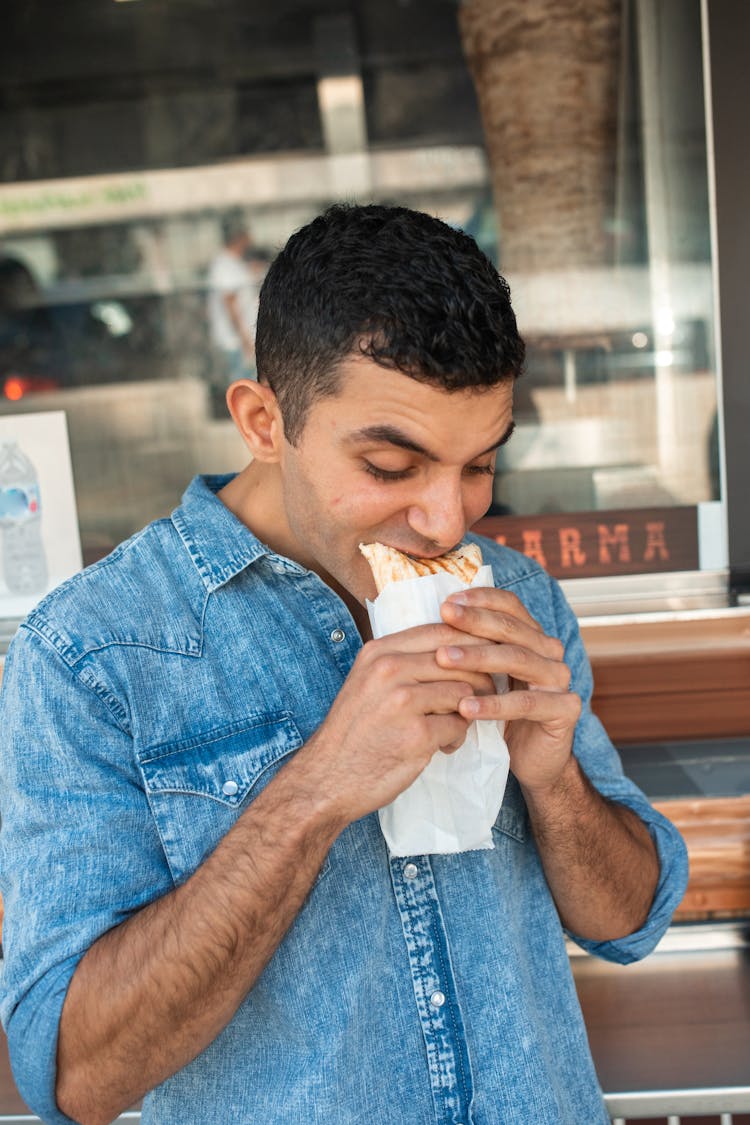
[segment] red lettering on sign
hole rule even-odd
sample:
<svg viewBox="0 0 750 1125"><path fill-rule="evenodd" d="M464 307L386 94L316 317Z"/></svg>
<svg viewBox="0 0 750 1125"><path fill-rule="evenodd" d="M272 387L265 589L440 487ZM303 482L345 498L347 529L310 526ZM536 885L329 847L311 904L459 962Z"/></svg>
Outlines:
<svg viewBox="0 0 750 1125"><path fill-rule="evenodd" d="M609 574L645 574L649 572L698 569L697 507L680 505L668 508L617 509L572 513L541 513L522 516L492 516L479 521L476 530L538 561L545 569L558 578L577 578Z"/></svg>
<svg viewBox="0 0 750 1125"><path fill-rule="evenodd" d="M583 566L586 562L586 555L581 546L581 534L579 529L575 527L560 527L559 532L561 566L566 569Z"/></svg>
<svg viewBox="0 0 750 1125"><path fill-rule="evenodd" d="M653 561L657 554L661 560L665 561L669 559L670 555L665 538L665 526L664 521L646 522L646 544L644 552L644 562Z"/></svg>
<svg viewBox="0 0 750 1125"><path fill-rule="evenodd" d="M598 524L599 556L599 563L606 565L611 564L612 558L610 547L619 547L617 558L620 563L626 563L631 561L631 555L629 541L629 525L625 523L620 523L615 525L613 532L606 524Z"/></svg>
<svg viewBox="0 0 750 1125"><path fill-rule="evenodd" d="M542 532L538 529L524 529L522 533L523 541L523 553L527 556L535 559L541 566L546 568L547 564L543 549L542 540Z"/></svg>

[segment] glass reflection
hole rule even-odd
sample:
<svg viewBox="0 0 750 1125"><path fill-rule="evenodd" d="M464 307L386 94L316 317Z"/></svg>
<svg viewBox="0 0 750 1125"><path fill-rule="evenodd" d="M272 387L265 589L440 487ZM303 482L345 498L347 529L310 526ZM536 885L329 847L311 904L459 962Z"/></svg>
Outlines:
<svg viewBox="0 0 750 1125"><path fill-rule="evenodd" d="M700 503L718 496L718 442L699 3L598 3L604 14L596 46L549 96L540 77L554 72L541 55L520 60L509 48L479 77L472 52L487 49L491 20L510 20L507 3L454 5L415 0L407 5L290 3L267 7L195 0L175 25L154 5L123 5L88 15L55 58L60 104L47 103L51 43L61 36L63 13L51 8L48 27L32 41L20 27L9 34L4 82L22 84L33 114L8 111L15 140L0 187L0 412L64 409L68 416L84 553L93 559L151 518L170 511L193 472L239 469L245 452L227 417L222 394L233 374L254 372L253 312L266 264L290 233L336 198L400 202L439 214L472 234L508 277L529 351L527 373L516 389L517 432L498 465L493 512L519 514ZM598 140L590 111L594 87L603 93ZM550 118L556 144L539 144L534 132ZM579 130L564 134L564 98ZM569 163L580 187L559 188ZM243 244L227 241L232 223Z"/></svg>

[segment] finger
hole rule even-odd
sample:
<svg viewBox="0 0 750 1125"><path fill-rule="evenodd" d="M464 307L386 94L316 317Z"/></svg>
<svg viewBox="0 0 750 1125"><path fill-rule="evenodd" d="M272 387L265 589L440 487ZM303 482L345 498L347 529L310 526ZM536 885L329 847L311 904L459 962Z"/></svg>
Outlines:
<svg viewBox="0 0 750 1125"><path fill-rule="evenodd" d="M545 632L523 603L517 596L509 591L492 587L472 587L448 596L444 604L468 606L475 608L491 610L495 612L512 616L538 632Z"/></svg>
<svg viewBox="0 0 750 1125"><path fill-rule="evenodd" d="M524 719L529 721L546 723L557 722L574 727L581 713L581 700L577 694L568 692L514 691L506 694L483 697L471 696L464 697L459 704L459 713L470 720L484 719L510 721Z"/></svg>
<svg viewBox="0 0 750 1125"><path fill-rule="evenodd" d="M442 750L449 754L462 745L466 738L469 722L459 714L449 715L430 715L427 719L431 744L435 745L435 750Z"/></svg>
<svg viewBox="0 0 750 1125"><path fill-rule="evenodd" d="M372 676L377 678L385 689L393 683L407 685L411 683L451 682L457 679L468 680L472 689L484 694L494 691L494 686L490 676L482 669L467 668L456 673L456 667L448 663L438 665L434 651L424 653L406 654L399 652L384 653L372 661L370 671Z"/></svg>
<svg viewBox="0 0 750 1125"><path fill-rule="evenodd" d="M466 739L466 730L461 736L448 745L443 745L438 748L439 752L449 755L455 753L464 743Z"/></svg>
<svg viewBox="0 0 750 1125"><path fill-rule="evenodd" d="M537 689L561 692L567 692L570 686L571 674L567 665L557 660L550 659L522 646L507 644L484 644L469 646L453 645L440 647L435 654L436 663L443 668L451 667L464 673L483 672L492 675L505 674L527 685L532 685Z"/></svg>
<svg viewBox="0 0 750 1125"><path fill-rule="evenodd" d="M440 609L447 623L472 635L500 642L522 645L552 659L561 659L564 653L564 647L559 639L550 636L541 631L538 626L532 625L511 613L474 605L464 605L447 600Z"/></svg>
<svg viewBox="0 0 750 1125"><path fill-rule="evenodd" d="M446 622L416 626L389 634L378 639L366 642L361 651L361 655L369 654L376 655L388 652L410 653L433 652L439 645L457 642L472 643L472 634Z"/></svg>
<svg viewBox="0 0 750 1125"><path fill-rule="evenodd" d="M391 700L394 709L405 710L417 715L442 715L457 714L460 701L474 694L471 684L467 682L455 681L436 682L405 685L396 689Z"/></svg>

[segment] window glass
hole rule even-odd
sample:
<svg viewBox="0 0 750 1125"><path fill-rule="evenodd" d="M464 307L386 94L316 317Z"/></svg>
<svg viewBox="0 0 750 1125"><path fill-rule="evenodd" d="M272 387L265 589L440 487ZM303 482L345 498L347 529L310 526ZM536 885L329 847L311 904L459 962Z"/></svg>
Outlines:
<svg viewBox="0 0 750 1125"><path fill-rule="evenodd" d="M525 31L488 78L485 67L475 67L484 109L488 136L499 216L501 266L511 282L518 316L528 343L528 373L518 389L518 432L502 452L493 512L519 518L486 527L538 557L563 577L715 566L724 562L719 500L719 428L714 357L712 274L699 4L642 2L620 5L595 4L600 17L590 31L596 47L569 27L555 35Z"/></svg>
<svg viewBox="0 0 750 1125"><path fill-rule="evenodd" d="M338 198L398 202L430 211L469 231L508 277L528 349L528 371L516 388L517 433L501 455L487 531L538 557L562 577L721 565L719 455L699 2L613 1L603 23L571 30L581 57L561 39L552 4L543 38L522 41L508 22L509 5L427 0L247 3L237 0L104 0L98 5L31 4L2 38L0 183L0 413L65 409L71 441L84 559L95 559L151 518L169 512L193 472L240 469L246 458L222 402L228 380L252 368L251 337L258 290L270 258L294 229ZM701 526L713 528L714 556L700 548ZM239 327L224 298L237 291Z"/></svg>

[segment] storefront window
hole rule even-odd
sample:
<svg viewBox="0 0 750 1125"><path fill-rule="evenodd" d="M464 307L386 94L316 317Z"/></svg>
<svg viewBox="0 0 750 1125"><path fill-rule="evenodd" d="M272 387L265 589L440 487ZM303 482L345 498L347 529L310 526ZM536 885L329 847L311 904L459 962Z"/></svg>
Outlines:
<svg viewBox="0 0 750 1125"><path fill-rule="evenodd" d="M0 239L0 413L64 409L68 419L84 558L93 560L149 520L172 509L192 473L241 468L245 453L223 406L223 388L244 360L216 311L230 236L246 237L233 266L247 278L244 311L249 324L266 263L293 230L336 199L399 202L433 212L472 233L509 279L529 351L528 370L517 390L517 431L499 466L487 531L536 556L561 577L721 568L725 563L719 477L721 427L717 402L699 0L616 2L574 41L595 43L577 59L557 38L553 4L543 39L524 41L510 25L512 5L424 1L274 4L102 0L97 7L35 5L4 35Z"/></svg>
<svg viewBox="0 0 750 1125"><path fill-rule="evenodd" d="M487 128L500 222L500 262L509 279L529 349L528 373L517 402L518 430L504 452L495 490L495 512L515 518L484 525L564 577L698 569L725 566L720 504L718 418L700 12L698 4L639 1L627 4L592 4L590 35L582 35L584 16L569 13L556 29L553 5L545 27L521 26L492 69L484 53L486 28L469 26L467 40ZM500 21L511 7L500 3Z"/></svg>

